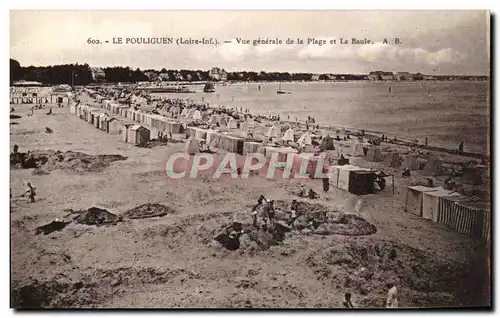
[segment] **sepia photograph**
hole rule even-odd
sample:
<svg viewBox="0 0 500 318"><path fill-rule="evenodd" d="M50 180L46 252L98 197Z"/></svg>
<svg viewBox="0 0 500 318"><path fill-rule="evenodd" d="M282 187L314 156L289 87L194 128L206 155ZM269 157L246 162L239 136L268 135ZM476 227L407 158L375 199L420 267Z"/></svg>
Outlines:
<svg viewBox="0 0 500 318"><path fill-rule="evenodd" d="M331 309L492 309L491 108L491 11L482 10L388 11L318 10L271 11L213 10L202 11L172 10L10 10L10 107L10 308L15 309Z"/></svg>

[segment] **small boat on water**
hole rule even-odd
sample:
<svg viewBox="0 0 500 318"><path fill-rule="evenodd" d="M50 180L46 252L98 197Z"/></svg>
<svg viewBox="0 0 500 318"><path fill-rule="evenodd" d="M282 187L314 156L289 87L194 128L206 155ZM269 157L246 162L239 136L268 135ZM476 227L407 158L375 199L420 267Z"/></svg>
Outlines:
<svg viewBox="0 0 500 318"><path fill-rule="evenodd" d="M277 94L291 94L291 93L290 91L286 91L282 90L281 85L280 83L279 85L279 89L277 90Z"/></svg>
<svg viewBox="0 0 500 318"><path fill-rule="evenodd" d="M213 93L215 92L215 88L213 83L211 82L207 82L205 85L205 86L203 90L206 93Z"/></svg>

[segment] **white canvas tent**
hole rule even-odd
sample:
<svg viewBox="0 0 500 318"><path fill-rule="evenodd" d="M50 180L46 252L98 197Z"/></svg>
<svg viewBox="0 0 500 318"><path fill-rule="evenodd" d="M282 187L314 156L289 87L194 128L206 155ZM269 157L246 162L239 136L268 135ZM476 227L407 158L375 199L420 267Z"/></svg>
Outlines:
<svg viewBox="0 0 500 318"><path fill-rule="evenodd" d="M439 198L442 197L456 196L460 196L460 194L456 192L445 189L441 187L437 187L433 191L429 191L423 192L422 205L422 218L433 220L435 222L437 222L438 215L439 209Z"/></svg>
<svg viewBox="0 0 500 318"><path fill-rule="evenodd" d="M353 143L351 146L351 156L354 157L364 156L363 144L361 143Z"/></svg>
<svg viewBox="0 0 500 318"><path fill-rule="evenodd" d="M210 125L214 125L218 123L220 119L220 116L216 115L211 115L208 121L209 126Z"/></svg>
<svg viewBox="0 0 500 318"><path fill-rule="evenodd" d="M378 162L382 161L382 154L380 148L376 147L372 147L368 149L366 157L366 160L373 162Z"/></svg>
<svg viewBox="0 0 500 318"><path fill-rule="evenodd" d="M312 140L311 135L309 132L305 132L300 138L299 137L298 144L302 146L308 145L310 145L312 144Z"/></svg>
<svg viewBox="0 0 500 318"><path fill-rule="evenodd" d="M407 188L407 193L405 203L405 211L406 211L419 216L422 216L422 207L423 193L425 192L432 191L436 188L431 188L423 186L411 186Z"/></svg>
<svg viewBox="0 0 500 318"><path fill-rule="evenodd" d="M187 113L186 117L189 118L193 118L194 114L196 110L193 108L191 108Z"/></svg>
<svg viewBox="0 0 500 318"><path fill-rule="evenodd" d="M280 132L279 131L277 127L273 126L269 128L267 135L268 138L276 138L278 137Z"/></svg>
<svg viewBox="0 0 500 318"><path fill-rule="evenodd" d="M407 169L413 170L417 170L418 168L418 163L416 157L412 154L408 154L405 158L403 162L401 167L404 169L409 168Z"/></svg>
<svg viewBox="0 0 500 318"><path fill-rule="evenodd" d="M231 129L236 129L238 128L237 123L237 121L233 118L231 117L228 122L228 128Z"/></svg>
<svg viewBox="0 0 500 318"><path fill-rule="evenodd" d="M196 120L200 120L202 119L202 115L200 111L198 110L196 110L193 115L193 119Z"/></svg>
<svg viewBox="0 0 500 318"><path fill-rule="evenodd" d="M342 189L349 192L349 176L351 171L370 171L370 169L364 168L358 166L352 165L338 165L334 166L330 166L328 174L329 178L329 182L335 187Z"/></svg>
<svg viewBox="0 0 500 318"><path fill-rule="evenodd" d="M289 128L284 134L282 138L283 141L294 141L294 133L293 129Z"/></svg>

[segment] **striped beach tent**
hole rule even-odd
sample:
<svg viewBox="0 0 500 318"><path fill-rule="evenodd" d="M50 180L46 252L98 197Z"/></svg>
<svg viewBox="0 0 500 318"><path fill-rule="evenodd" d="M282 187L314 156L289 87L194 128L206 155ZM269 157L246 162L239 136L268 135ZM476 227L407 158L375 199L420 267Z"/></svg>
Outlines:
<svg viewBox="0 0 500 318"><path fill-rule="evenodd" d="M439 200L439 214L438 212L437 222L443 224L460 233L483 239L489 242L491 235L491 216L489 203L479 200L479 198L460 196L456 196L452 197L441 197Z"/></svg>

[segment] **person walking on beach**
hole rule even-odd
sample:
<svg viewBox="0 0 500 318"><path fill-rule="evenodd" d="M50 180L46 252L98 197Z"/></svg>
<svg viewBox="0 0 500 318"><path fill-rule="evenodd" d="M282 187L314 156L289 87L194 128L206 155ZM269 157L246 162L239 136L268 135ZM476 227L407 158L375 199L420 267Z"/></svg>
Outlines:
<svg viewBox="0 0 500 318"><path fill-rule="evenodd" d="M347 292L344 296L344 300L343 304L345 308L354 308L354 307L351 300L351 293Z"/></svg>
<svg viewBox="0 0 500 318"><path fill-rule="evenodd" d="M387 288L389 288L387 295L386 306L386 308L398 308L398 299L397 290L396 286L392 283L388 283L390 284L387 284Z"/></svg>
<svg viewBox="0 0 500 318"><path fill-rule="evenodd" d="M329 191L329 186L330 186L329 182L329 178L327 177L326 177L322 179L323 186L323 190L325 194Z"/></svg>
<svg viewBox="0 0 500 318"><path fill-rule="evenodd" d="M458 148L458 153L461 154L463 153L464 147L464 143L465 142L461 141Z"/></svg>

